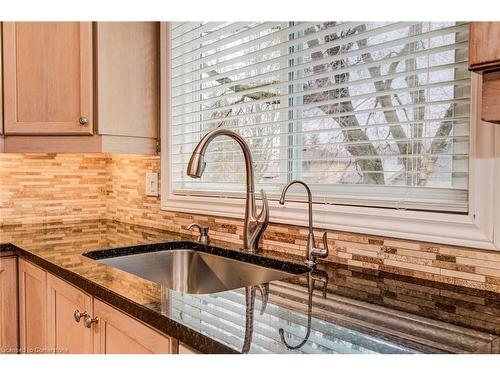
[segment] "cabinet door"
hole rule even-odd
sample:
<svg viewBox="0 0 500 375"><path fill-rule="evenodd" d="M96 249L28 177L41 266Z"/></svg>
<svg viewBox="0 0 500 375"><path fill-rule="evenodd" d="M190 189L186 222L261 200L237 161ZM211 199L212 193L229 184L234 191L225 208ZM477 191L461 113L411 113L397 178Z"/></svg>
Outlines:
<svg viewBox="0 0 500 375"><path fill-rule="evenodd" d="M3 106L0 105L0 135L3 134ZM2 33L1 22L0 25L0 53L2 50ZM3 72L2 65L2 60L0 57L0 82L3 82L2 77L2 70ZM3 94L3 90L0 90L0 103L3 103L3 98L2 100ZM2 148L3 144L2 145L3 140L1 138L0 140L0 152L3 152Z"/></svg>
<svg viewBox="0 0 500 375"><path fill-rule="evenodd" d="M4 22L3 27L4 99L4 134L92 134L92 102L93 98L92 79L93 72L92 55L92 23L86 22Z"/></svg>
<svg viewBox="0 0 500 375"><path fill-rule="evenodd" d="M92 308L91 297L80 290L52 275L48 274L47 278L48 298L48 347L56 353L61 354L92 354L92 330L85 327L84 323L85 317L80 318L78 323L74 316L76 311L82 314L86 313L92 316Z"/></svg>
<svg viewBox="0 0 500 375"><path fill-rule="evenodd" d="M159 139L159 22L97 22L96 27L98 109L98 122L99 134Z"/></svg>
<svg viewBox="0 0 500 375"><path fill-rule="evenodd" d="M4 258L0 257L0 354L14 354L17 352L18 344L18 332L17 309L17 262L15 257Z"/></svg>
<svg viewBox="0 0 500 375"><path fill-rule="evenodd" d="M47 275L45 271L22 259L19 259L19 314L20 336L20 346L21 352L36 354L48 353L47 340Z"/></svg>
<svg viewBox="0 0 500 375"><path fill-rule="evenodd" d="M161 353L166 354L177 353L177 340L172 339L158 332L104 303L98 300L94 299L94 314L98 320L94 325L94 353L105 354L154 354Z"/></svg>
<svg viewBox="0 0 500 375"><path fill-rule="evenodd" d="M482 99L482 116L482 120L495 123L500 124L500 71L495 71L491 72L483 72Z"/></svg>
<svg viewBox="0 0 500 375"><path fill-rule="evenodd" d="M480 70L500 68L500 45L499 41L500 37L500 22L473 22L470 24L469 47L469 66L471 70Z"/></svg>

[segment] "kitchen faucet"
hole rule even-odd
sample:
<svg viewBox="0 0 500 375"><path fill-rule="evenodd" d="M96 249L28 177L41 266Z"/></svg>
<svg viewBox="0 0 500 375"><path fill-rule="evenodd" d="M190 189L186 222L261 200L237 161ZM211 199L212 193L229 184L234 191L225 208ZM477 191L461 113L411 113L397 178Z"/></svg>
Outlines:
<svg viewBox="0 0 500 375"><path fill-rule="evenodd" d="M289 188L294 184L298 184L302 185L305 189L307 193L308 197L308 202L309 230L307 242L307 248L306 259L305 263L309 266L314 266L316 263L316 258L326 258L329 252L327 240L327 234L328 233L324 232L323 237L324 249L318 248L315 247L315 243L313 230L312 209L312 194L310 189L307 184L299 180L295 180L290 182L283 188L280 199L279 203L284 206L285 202L285 196Z"/></svg>
<svg viewBox="0 0 500 375"><path fill-rule="evenodd" d="M232 130L221 128L216 128L206 134L199 142L192 153L187 169L187 174L193 178L201 178L206 164L204 160L205 153L208 146L216 137L224 135L231 137L239 144L242 149L245 161L246 175L246 196L243 239L243 248L249 252L257 252L259 241L268 224L269 218L269 208L265 192L261 190L262 201L263 203L261 212L257 214L254 189L254 177L251 153L247 143L241 136Z"/></svg>

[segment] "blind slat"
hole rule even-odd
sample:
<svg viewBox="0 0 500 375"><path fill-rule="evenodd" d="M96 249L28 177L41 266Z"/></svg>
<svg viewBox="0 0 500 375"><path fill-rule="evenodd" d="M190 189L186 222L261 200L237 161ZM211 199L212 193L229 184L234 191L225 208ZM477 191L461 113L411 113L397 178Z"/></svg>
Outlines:
<svg viewBox="0 0 500 375"><path fill-rule="evenodd" d="M373 140L353 141L345 141L321 143L316 144L316 146L327 146L340 145L345 146L362 145L386 143L409 142L413 142L414 143L422 141L442 140L444 141L449 140L468 141L469 137L467 136L447 136L443 137L428 137L385 139ZM235 145L233 140L216 140L211 144L219 146L225 145L234 147ZM180 144L173 144L172 150L178 150L175 152L180 152L179 147L180 146L184 147L192 145L194 147L199 141L194 142L184 142ZM229 149L221 151L211 151L210 154L225 153L229 154L233 152L241 153L240 149L236 148L236 150ZM297 147L283 146L276 146L272 145L272 150L287 149L293 149ZM252 150L257 151L269 150L269 147L253 147ZM244 137L247 139L251 137ZM307 146L300 146L304 148Z"/></svg>
<svg viewBox="0 0 500 375"><path fill-rule="evenodd" d="M362 156L354 157L358 160L392 159L396 158L401 159L412 159L431 158L440 156L441 157L451 157L457 160L461 159L464 160L468 160L468 154L441 153L439 154L411 155L404 155L406 154L399 155L397 154L377 156ZM322 158L295 158L293 159L285 158L272 159L272 163L292 160L299 163L322 161L326 161ZM236 160L228 161L211 161L209 165L232 165L230 166L239 165L243 166L245 165L244 161ZM181 161L176 160L183 159L186 155L190 157L190 154L177 154L173 159L171 165L175 167L176 166L185 167L185 160ZM347 157L337 156L334 162L343 162L350 161L354 158L351 156ZM269 163L269 159L256 159L252 161L255 164L262 164Z"/></svg>
<svg viewBox="0 0 500 375"><path fill-rule="evenodd" d="M414 124L423 126L443 120L453 122L454 126L465 125L468 127L469 123L469 116L455 116L442 119L434 119L412 120L394 122L372 123L361 126L352 126L347 129L338 127L334 128L330 127L326 128L306 130L291 130L285 134L291 136L308 135L337 132L364 130L378 128L389 128L395 126L405 126ZM188 126L178 126L173 129L174 130L171 135L174 138L187 138L196 135L200 136L200 124L198 123L189 130ZM320 119L325 117L320 115L321 116L316 116L308 117L305 119L285 120L285 122L295 128L305 121L311 121ZM270 123L259 123L251 125L245 125L245 130L253 130L267 127L268 126L279 125L284 122L274 122Z"/></svg>

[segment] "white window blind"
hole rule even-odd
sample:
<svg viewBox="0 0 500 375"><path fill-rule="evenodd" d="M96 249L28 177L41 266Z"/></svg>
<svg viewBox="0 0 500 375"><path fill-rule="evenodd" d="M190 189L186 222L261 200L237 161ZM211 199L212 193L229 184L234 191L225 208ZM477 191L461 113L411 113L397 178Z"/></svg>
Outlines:
<svg viewBox="0 0 500 375"><path fill-rule="evenodd" d="M467 213L468 207L469 123L470 113L470 74L467 68L468 24L458 22L254 22L189 22L171 24L171 96L170 165L173 194L231 197L240 196L245 187L245 173L242 153L238 145L228 137L218 138L208 148L205 173L200 180L191 179L186 173L186 167L193 149L204 134L217 127L232 129L244 136L252 151L256 185L275 199L287 181L298 179L310 184L316 203L356 205ZM299 187L294 193L297 200L304 199Z"/></svg>

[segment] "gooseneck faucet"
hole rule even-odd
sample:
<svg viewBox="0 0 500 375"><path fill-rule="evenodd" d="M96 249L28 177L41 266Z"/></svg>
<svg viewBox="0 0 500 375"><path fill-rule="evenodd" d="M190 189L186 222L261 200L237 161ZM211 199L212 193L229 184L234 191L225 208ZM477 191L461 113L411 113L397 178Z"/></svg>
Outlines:
<svg viewBox="0 0 500 375"><path fill-rule="evenodd" d="M308 185L300 180L295 180L290 182L283 188L280 199L279 203L284 206L285 202L285 196L288 190L291 186L295 184L299 184L303 186L307 192L308 198L308 206L309 226L309 230L307 242L307 250L306 259L305 263L310 267L316 265L316 258L326 258L329 252L327 240L327 234L328 233L324 232L323 237L324 249L316 248L315 243L313 230L312 209L312 194L310 189Z"/></svg>
<svg viewBox="0 0 500 375"><path fill-rule="evenodd" d="M221 128L216 128L206 134L199 142L192 153L187 169L187 174L193 178L201 178L206 164L204 160L205 153L208 146L213 140L219 136L228 136L235 140L240 146L244 154L246 173L246 196L243 239L243 248L250 252L257 252L259 241L268 224L269 218L269 208L265 192L261 189L262 205L262 211L257 215L254 187L254 177L251 153L248 145L244 139L238 134L232 130Z"/></svg>

